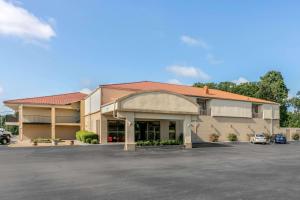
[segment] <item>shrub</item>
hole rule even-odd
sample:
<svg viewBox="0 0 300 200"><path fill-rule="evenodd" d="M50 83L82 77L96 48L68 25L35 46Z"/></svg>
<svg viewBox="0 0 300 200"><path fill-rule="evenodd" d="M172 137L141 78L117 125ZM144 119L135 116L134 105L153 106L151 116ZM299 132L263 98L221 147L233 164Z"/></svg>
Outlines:
<svg viewBox="0 0 300 200"><path fill-rule="evenodd" d="M93 139L92 141L91 139L91 144L98 144L99 143L98 139Z"/></svg>
<svg viewBox="0 0 300 200"><path fill-rule="evenodd" d="M183 134L182 133L179 135L178 142L179 140L179 144L183 144L184 142Z"/></svg>
<svg viewBox="0 0 300 200"><path fill-rule="evenodd" d="M293 135L293 140L298 141L300 137L300 135L297 133Z"/></svg>
<svg viewBox="0 0 300 200"><path fill-rule="evenodd" d="M93 139L98 140L98 135L92 132L84 131L80 131L76 132L76 139L82 142L87 143L91 143L91 142Z"/></svg>
<svg viewBox="0 0 300 200"><path fill-rule="evenodd" d="M238 140L238 138L236 134L231 133L231 134L228 135L228 137L229 141L233 142Z"/></svg>
<svg viewBox="0 0 300 200"><path fill-rule="evenodd" d="M85 141L85 143L91 144L92 139L90 138L86 138Z"/></svg>
<svg viewBox="0 0 300 200"><path fill-rule="evenodd" d="M267 141L271 140L271 137L273 137L269 134L264 134L265 137Z"/></svg>
<svg viewBox="0 0 300 200"><path fill-rule="evenodd" d="M218 142L219 140L219 135L214 133L215 134L211 134L210 137L210 141L213 142Z"/></svg>
<svg viewBox="0 0 300 200"><path fill-rule="evenodd" d="M168 145L177 145L181 144L179 140L165 140L161 141L157 140L155 141L137 141L136 144L138 146L153 146Z"/></svg>

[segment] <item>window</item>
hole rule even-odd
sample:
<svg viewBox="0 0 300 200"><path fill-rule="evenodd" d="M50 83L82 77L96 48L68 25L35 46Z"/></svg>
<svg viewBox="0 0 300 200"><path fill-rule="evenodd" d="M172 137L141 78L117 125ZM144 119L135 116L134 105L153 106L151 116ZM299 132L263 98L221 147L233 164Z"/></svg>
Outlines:
<svg viewBox="0 0 300 200"><path fill-rule="evenodd" d="M135 140L138 141L144 141L149 140L151 141L160 140L160 122L158 121L139 121L135 122Z"/></svg>
<svg viewBox="0 0 300 200"><path fill-rule="evenodd" d="M124 142L125 140L125 122L120 120L109 120L108 123L108 134L107 141L110 142Z"/></svg>
<svg viewBox="0 0 300 200"><path fill-rule="evenodd" d="M252 104L252 112L253 118L262 118L261 109L261 105L256 104Z"/></svg>
<svg viewBox="0 0 300 200"><path fill-rule="evenodd" d="M174 140L176 139L176 122L170 122L169 125L169 139Z"/></svg>

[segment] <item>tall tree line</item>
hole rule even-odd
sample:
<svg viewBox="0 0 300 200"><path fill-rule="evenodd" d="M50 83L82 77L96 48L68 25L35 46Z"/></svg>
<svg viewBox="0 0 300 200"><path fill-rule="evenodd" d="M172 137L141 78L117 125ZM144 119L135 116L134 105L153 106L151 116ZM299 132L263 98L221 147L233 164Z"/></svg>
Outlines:
<svg viewBox="0 0 300 200"><path fill-rule="evenodd" d="M282 127L286 127L290 125L291 115L288 111L288 107L292 105L288 97L288 93L289 91L286 85L283 77L281 72L275 71L268 71L264 76L260 77L260 80L256 82L250 82L238 84L232 82L208 83L203 83L199 82L194 84L195 87L202 87L207 86L211 88L243 95L251 97L260 98L271 101L276 102L280 104L280 117L281 115L280 124ZM299 104L298 111L300 111L300 91L299 94ZM300 128L300 122L299 125ZM300 112L299 113L300 116Z"/></svg>

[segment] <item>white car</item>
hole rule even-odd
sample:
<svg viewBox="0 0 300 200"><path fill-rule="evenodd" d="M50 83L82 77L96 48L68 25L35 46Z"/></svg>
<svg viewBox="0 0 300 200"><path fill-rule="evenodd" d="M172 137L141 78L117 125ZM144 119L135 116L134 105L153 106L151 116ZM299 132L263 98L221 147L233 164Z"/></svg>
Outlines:
<svg viewBox="0 0 300 200"><path fill-rule="evenodd" d="M264 134L255 134L252 138L251 136L250 142L254 144L259 144L257 143L262 144L267 144L267 140Z"/></svg>

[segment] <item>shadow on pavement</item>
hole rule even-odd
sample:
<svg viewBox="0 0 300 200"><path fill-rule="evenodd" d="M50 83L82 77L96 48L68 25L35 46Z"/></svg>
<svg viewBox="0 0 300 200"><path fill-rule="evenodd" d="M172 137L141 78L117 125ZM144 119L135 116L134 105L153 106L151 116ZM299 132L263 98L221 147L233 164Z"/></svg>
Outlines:
<svg viewBox="0 0 300 200"><path fill-rule="evenodd" d="M193 143L192 147L195 148L200 148L215 147L231 147L233 146L229 144L219 143L212 143L204 142L202 143Z"/></svg>

